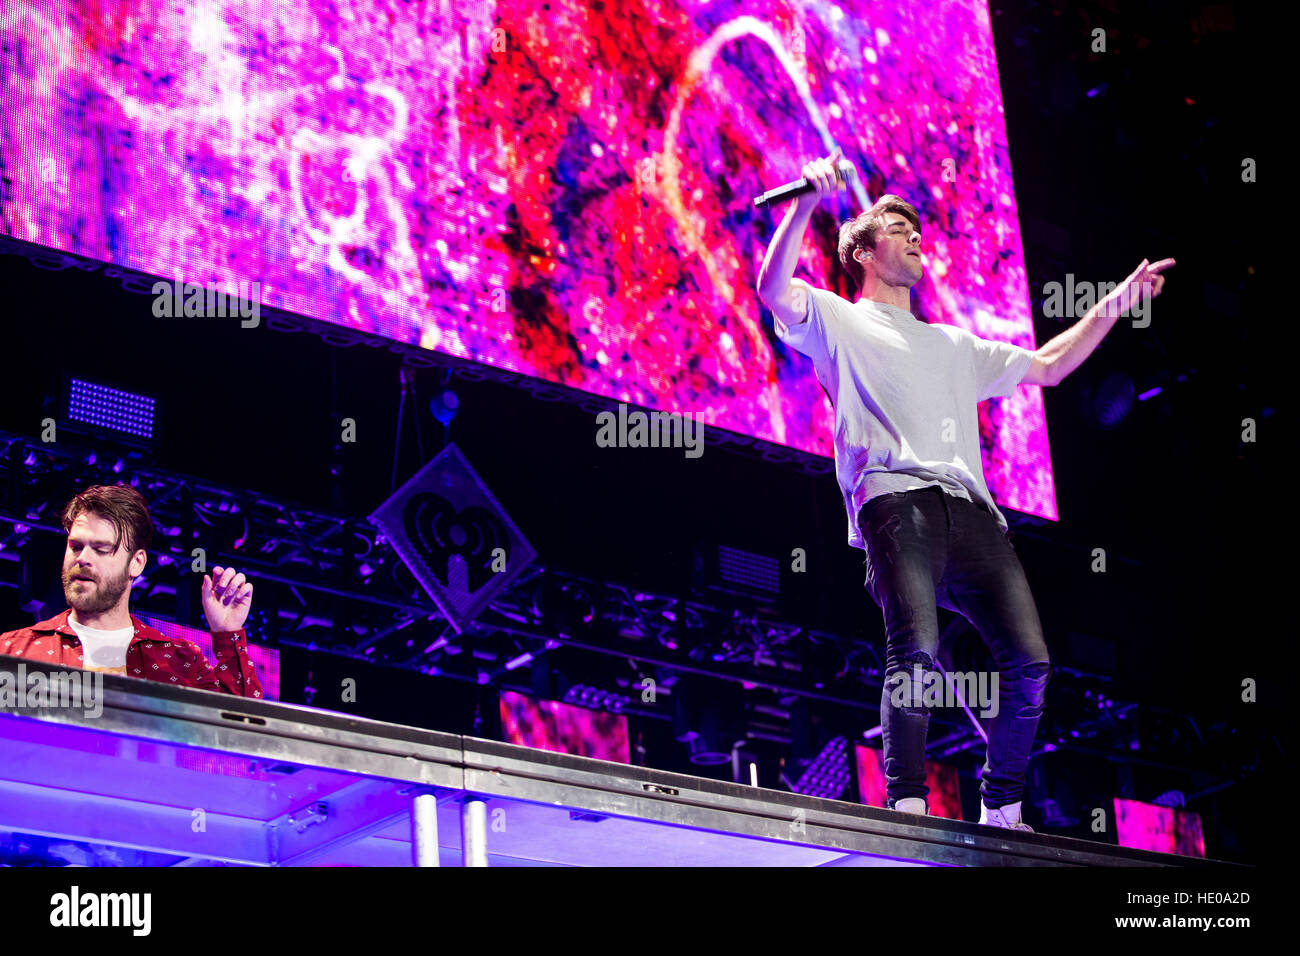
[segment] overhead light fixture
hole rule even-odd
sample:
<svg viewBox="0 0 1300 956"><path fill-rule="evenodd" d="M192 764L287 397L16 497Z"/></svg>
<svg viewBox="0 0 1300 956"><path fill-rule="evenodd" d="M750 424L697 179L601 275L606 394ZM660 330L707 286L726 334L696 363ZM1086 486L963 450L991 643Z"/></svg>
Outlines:
<svg viewBox="0 0 1300 956"><path fill-rule="evenodd" d="M155 419L157 403L155 398L70 376L67 381L66 420L77 430L85 430L132 444L152 447L156 437Z"/></svg>

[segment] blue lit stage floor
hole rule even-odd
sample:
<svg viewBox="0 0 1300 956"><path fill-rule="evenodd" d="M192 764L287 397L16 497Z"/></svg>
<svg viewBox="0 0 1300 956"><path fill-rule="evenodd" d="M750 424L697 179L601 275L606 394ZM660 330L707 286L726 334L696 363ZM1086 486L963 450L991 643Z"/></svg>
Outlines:
<svg viewBox="0 0 1300 956"><path fill-rule="evenodd" d="M1060 837L995 830L977 824L903 815L891 811L372 721L322 710L105 676L102 713L92 717L78 707L31 707L0 712L0 838L34 844L53 857L85 864L168 865L819 866L963 865L1034 866L1207 866L1215 863ZM0 679L17 680L19 660L0 656Z"/></svg>

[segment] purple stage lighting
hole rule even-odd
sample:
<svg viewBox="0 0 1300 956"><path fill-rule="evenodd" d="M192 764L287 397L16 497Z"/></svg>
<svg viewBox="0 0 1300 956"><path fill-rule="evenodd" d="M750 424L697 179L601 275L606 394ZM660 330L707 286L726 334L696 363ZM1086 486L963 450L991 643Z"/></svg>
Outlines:
<svg viewBox="0 0 1300 956"><path fill-rule="evenodd" d="M67 412L68 420L140 440L152 440L154 433L155 399L145 396L75 378L69 381Z"/></svg>

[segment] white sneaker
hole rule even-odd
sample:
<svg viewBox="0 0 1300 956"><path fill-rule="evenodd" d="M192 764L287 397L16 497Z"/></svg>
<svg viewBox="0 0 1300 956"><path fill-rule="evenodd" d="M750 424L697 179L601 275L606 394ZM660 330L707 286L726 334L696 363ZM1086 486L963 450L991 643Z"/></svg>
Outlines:
<svg viewBox="0 0 1300 956"><path fill-rule="evenodd" d="M984 805L981 800L981 809L980 824L1029 832L1035 831L1021 820L1021 800L998 808L990 808Z"/></svg>
<svg viewBox="0 0 1300 956"><path fill-rule="evenodd" d="M893 809L900 812L921 815L928 815L928 807L925 798L903 798L895 802Z"/></svg>

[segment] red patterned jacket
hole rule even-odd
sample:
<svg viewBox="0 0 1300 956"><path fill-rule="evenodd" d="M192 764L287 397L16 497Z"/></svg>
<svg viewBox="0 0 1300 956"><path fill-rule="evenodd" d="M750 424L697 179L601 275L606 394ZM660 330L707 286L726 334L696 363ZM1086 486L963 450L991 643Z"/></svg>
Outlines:
<svg viewBox="0 0 1300 956"><path fill-rule="evenodd" d="M172 640L130 614L136 633L127 649L125 674L129 676L247 697L262 698L262 689L247 651L245 630L210 633L218 664L214 668L199 647L192 642ZM74 668L83 668L81 642L68 623L69 609L56 616L29 627L0 634L0 654Z"/></svg>

